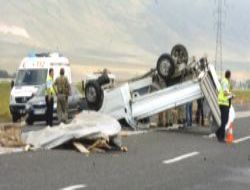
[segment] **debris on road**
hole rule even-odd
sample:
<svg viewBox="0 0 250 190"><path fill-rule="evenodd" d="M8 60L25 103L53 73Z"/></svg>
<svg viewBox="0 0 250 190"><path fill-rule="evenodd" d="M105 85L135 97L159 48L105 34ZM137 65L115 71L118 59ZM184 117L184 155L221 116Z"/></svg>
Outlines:
<svg viewBox="0 0 250 190"><path fill-rule="evenodd" d="M91 152L86 148L85 147L85 146L78 142L73 142L73 144L79 152L86 154L89 154Z"/></svg>
<svg viewBox="0 0 250 190"><path fill-rule="evenodd" d="M89 111L83 111L74 118L70 124L60 124L59 126L49 127L36 131L26 132L22 134L22 138L23 142L32 146L34 150L39 149L50 149L58 147L63 145L67 143L73 143L74 147L79 151L83 153L88 154L93 151L104 150L108 149L109 150L113 149L111 145L117 149L123 151L127 151L126 147L122 146L120 133L121 129L119 122L115 119L111 117L97 112ZM85 141L89 141L88 145L84 146Z"/></svg>
<svg viewBox="0 0 250 190"><path fill-rule="evenodd" d="M12 153L21 152L25 151L25 144L22 142L21 137L21 124L19 123L14 123L16 124L10 123L6 123L8 124L1 124L0 127L0 154L7 154Z"/></svg>
<svg viewBox="0 0 250 190"><path fill-rule="evenodd" d="M10 123L8 124L2 124L0 127L0 145L3 147L23 147L24 145L24 144L21 139L21 125L19 123L15 123L15 124Z"/></svg>

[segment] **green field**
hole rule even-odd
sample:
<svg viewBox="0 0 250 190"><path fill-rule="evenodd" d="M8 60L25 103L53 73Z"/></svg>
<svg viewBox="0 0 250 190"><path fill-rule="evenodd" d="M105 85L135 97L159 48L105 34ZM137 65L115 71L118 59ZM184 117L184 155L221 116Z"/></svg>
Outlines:
<svg viewBox="0 0 250 190"><path fill-rule="evenodd" d="M242 104L250 104L250 90L235 90L234 93L236 96L236 97L234 101L235 103Z"/></svg>
<svg viewBox="0 0 250 190"><path fill-rule="evenodd" d="M11 116L10 118L9 105L9 101L10 87L10 83L6 82L0 82L0 122L6 122L10 121Z"/></svg>

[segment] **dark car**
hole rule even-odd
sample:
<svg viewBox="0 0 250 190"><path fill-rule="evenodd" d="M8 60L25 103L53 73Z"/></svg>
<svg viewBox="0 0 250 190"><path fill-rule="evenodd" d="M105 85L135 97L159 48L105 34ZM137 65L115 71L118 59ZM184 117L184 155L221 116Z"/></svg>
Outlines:
<svg viewBox="0 0 250 190"><path fill-rule="evenodd" d="M27 102L26 107L27 118L26 120L27 124L31 125L36 121L44 121L46 120L45 115L46 111L45 92L45 86L42 86L38 91L34 97ZM71 91L70 95L68 99L69 117L73 117L74 115L75 114L83 110L85 106L85 100L82 95L77 88L73 85L71 85ZM54 112L53 116L56 120L57 116L56 110L57 108L57 101L55 96L54 103Z"/></svg>

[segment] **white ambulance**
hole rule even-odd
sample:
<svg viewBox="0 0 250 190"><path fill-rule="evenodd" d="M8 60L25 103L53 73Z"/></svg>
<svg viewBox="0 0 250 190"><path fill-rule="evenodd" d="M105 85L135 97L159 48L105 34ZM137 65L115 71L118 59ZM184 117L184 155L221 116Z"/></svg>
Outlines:
<svg viewBox="0 0 250 190"><path fill-rule="evenodd" d="M68 79L70 83L72 82L71 75L70 65L68 59L58 53L41 53L39 54L34 54L24 58L23 59L17 71L17 75L15 80L12 85L13 86L10 95L10 110L12 117L14 123L21 118L25 113L25 108L27 101L33 97L41 86L45 84L50 68L54 68L54 80L59 76L61 67L65 69L65 75Z"/></svg>

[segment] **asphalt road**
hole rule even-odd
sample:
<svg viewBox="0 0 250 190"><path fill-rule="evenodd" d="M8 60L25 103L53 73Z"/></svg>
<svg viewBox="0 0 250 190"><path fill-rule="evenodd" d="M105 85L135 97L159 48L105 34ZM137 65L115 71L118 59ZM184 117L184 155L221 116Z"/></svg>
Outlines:
<svg viewBox="0 0 250 190"><path fill-rule="evenodd" d="M75 151L67 150L56 150L21 153L0 156L0 190L55 190L76 185L74 189L108 189L117 189L121 190L134 189L162 189L207 190L219 189L226 190L250 190L250 139L248 138L241 142L230 145L222 143L218 143L215 138L207 138L207 130L180 130L168 131L164 130L151 132L144 134L130 136L124 139L124 143L130 150L126 153L114 152L93 154L88 157ZM235 121L235 138L240 139L243 137L250 136L250 118L242 118Z"/></svg>

